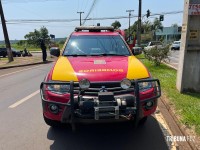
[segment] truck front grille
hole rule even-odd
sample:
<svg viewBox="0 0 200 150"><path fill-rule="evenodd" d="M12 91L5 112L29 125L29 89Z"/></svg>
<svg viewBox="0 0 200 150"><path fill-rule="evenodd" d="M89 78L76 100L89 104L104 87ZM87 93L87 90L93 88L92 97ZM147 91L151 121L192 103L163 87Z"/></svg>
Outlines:
<svg viewBox="0 0 200 150"><path fill-rule="evenodd" d="M130 88L126 90L125 90L122 88L121 87L120 82L100 82L102 83L95 82L97 83L92 83L90 84L90 88L81 92L83 93L81 94L85 95L98 96L98 92L103 91L109 92L113 92L115 94L113 95L127 94L134 93L134 85L130 86L132 87ZM74 89L77 93L78 91L79 90L80 90L77 84Z"/></svg>

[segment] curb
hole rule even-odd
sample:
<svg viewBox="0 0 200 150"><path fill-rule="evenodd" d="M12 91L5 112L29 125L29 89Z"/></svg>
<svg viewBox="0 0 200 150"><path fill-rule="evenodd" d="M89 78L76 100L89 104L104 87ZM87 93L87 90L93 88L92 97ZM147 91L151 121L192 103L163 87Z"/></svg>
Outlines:
<svg viewBox="0 0 200 150"><path fill-rule="evenodd" d="M42 53L42 51L30 51L30 53Z"/></svg>
<svg viewBox="0 0 200 150"><path fill-rule="evenodd" d="M179 70L177 68L167 63L163 62L162 63L175 70Z"/></svg>
<svg viewBox="0 0 200 150"><path fill-rule="evenodd" d="M181 124L177 117L176 116L176 115L172 109L171 108L169 104L165 100L162 96L160 99L162 103L163 103L166 108L168 112L175 122L175 123L180 131L180 134L181 132L182 136L189 137L188 133L186 132L184 128ZM195 143L195 142L190 141L186 141L191 149L194 150L198 150L198 148ZM168 120L165 119L165 116L164 118L166 122L166 123L168 126L170 130L172 130L171 127L170 123L166 121ZM179 145L177 145L178 146L179 148ZM177 142L175 143L177 144Z"/></svg>
<svg viewBox="0 0 200 150"><path fill-rule="evenodd" d="M156 119L159 123L159 125L165 137L165 140L169 148L169 150L177 150L178 146L177 142L175 141L169 141L167 140L167 136L173 136L173 134L169 126L166 121L166 120L162 114L158 106L157 109L154 114Z"/></svg>
<svg viewBox="0 0 200 150"><path fill-rule="evenodd" d="M165 101L164 98L160 97L162 98L160 98L163 104L164 104L167 109L167 110L173 119L176 123L176 124L178 127L183 136L187 137L188 135L188 134L180 123L174 112L171 108L169 104L167 104L169 103ZM191 149L196 150L198 150L198 147L195 145L196 144L190 141L187 141L187 142ZM177 71L179 70L175 67L167 63L163 62L162 63L175 70ZM168 125L169 127L169 123L167 123ZM169 129L171 130L170 126Z"/></svg>
<svg viewBox="0 0 200 150"><path fill-rule="evenodd" d="M30 66L34 65L45 64L51 63L54 61L49 61L45 62L41 62L31 63L27 64L17 65L10 66L0 67L0 71L2 69L6 69L18 67Z"/></svg>

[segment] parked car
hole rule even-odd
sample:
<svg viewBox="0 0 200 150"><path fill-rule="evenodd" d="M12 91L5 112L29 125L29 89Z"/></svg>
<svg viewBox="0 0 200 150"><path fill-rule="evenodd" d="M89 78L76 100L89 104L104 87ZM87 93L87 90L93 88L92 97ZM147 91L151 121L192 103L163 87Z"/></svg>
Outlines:
<svg viewBox="0 0 200 150"><path fill-rule="evenodd" d="M161 94L159 79L153 79L151 75L146 68L133 54L131 50L125 42L122 36L111 27L92 26L86 27L82 26L80 27L76 27L74 32L69 37L64 46L62 54L60 56L60 50L57 48L51 50L51 55L59 57L49 72L40 86L40 93L41 95L44 121L49 125L53 127L58 126L63 123L70 123L73 129L75 129L75 124L80 122L84 123L116 122L127 121L132 122L134 126L146 123L147 117L155 112L157 105L157 99Z"/></svg>
<svg viewBox="0 0 200 150"><path fill-rule="evenodd" d="M137 54L142 54L142 47L136 46L132 48L133 55L134 54L136 53Z"/></svg>
<svg viewBox="0 0 200 150"><path fill-rule="evenodd" d="M21 51L17 50L13 48L11 48L12 53L13 57L18 57L16 56L21 57ZM0 56L6 57L7 55L7 49L5 48L0 48Z"/></svg>
<svg viewBox="0 0 200 150"><path fill-rule="evenodd" d="M51 51L58 50L60 50L59 47L51 47L50 50L50 54L51 52Z"/></svg>
<svg viewBox="0 0 200 150"><path fill-rule="evenodd" d="M13 48L11 48L11 50L14 58L15 57L21 57L22 54L21 51L17 50Z"/></svg>
<svg viewBox="0 0 200 150"><path fill-rule="evenodd" d="M163 47L163 44L159 41L150 41L146 47L144 47L144 50L148 50L155 47L156 46L159 48Z"/></svg>
<svg viewBox="0 0 200 150"><path fill-rule="evenodd" d="M171 50L180 50L180 47L181 41L174 41L171 47Z"/></svg>
<svg viewBox="0 0 200 150"><path fill-rule="evenodd" d="M5 57L7 56L7 49L5 48L0 48L0 56Z"/></svg>

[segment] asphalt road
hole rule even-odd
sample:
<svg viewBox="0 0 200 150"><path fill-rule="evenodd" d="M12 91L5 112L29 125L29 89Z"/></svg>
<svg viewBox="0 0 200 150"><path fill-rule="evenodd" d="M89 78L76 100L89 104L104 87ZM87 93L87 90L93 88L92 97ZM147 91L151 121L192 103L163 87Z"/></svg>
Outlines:
<svg viewBox="0 0 200 150"><path fill-rule="evenodd" d="M145 126L134 129L129 123L113 124L83 125L80 125L77 132L73 133L69 128L64 128L54 129L46 125L43 120L41 102L39 92L39 87L41 82L52 65L53 64L42 64L44 65L21 68L14 68L7 70L0 70L0 136L0 150L49 150L47 149L56 150L134 150L144 150L148 149L155 150L168 150L163 134L157 121L154 117L150 117L146 123Z"/></svg>
<svg viewBox="0 0 200 150"><path fill-rule="evenodd" d="M179 50L172 50L174 51L170 51L170 53L169 60L170 58L169 64L175 67L176 68L178 68L179 58Z"/></svg>

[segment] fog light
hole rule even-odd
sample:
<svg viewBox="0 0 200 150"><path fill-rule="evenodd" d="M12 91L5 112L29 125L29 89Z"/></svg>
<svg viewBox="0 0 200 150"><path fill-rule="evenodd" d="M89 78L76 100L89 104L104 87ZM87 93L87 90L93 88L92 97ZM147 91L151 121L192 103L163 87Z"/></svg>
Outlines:
<svg viewBox="0 0 200 150"><path fill-rule="evenodd" d="M152 101L150 101L146 103L145 107L146 109L150 109L154 106L154 102Z"/></svg>
<svg viewBox="0 0 200 150"><path fill-rule="evenodd" d="M130 80L125 78L125 80L124 78L121 82L121 87L126 90L127 89L131 87L131 81Z"/></svg>
<svg viewBox="0 0 200 150"><path fill-rule="evenodd" d="M57 105L53 104L51 104L50 106L49 104L49 109L52 113L57 114L59 111L59 107Z"/></svg>
<svg viewBox="0 0 200 150"><path fill-rule="evenodd" d="M90 81L86 79L83 79L79 81L79 87L83 90L85 90L89 88L90 86Z"/></svg>

